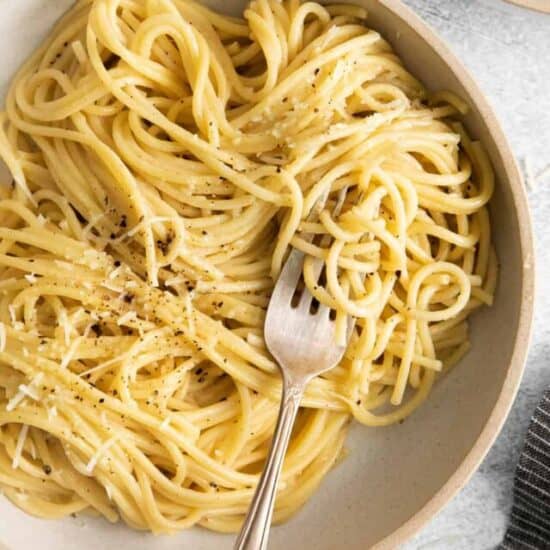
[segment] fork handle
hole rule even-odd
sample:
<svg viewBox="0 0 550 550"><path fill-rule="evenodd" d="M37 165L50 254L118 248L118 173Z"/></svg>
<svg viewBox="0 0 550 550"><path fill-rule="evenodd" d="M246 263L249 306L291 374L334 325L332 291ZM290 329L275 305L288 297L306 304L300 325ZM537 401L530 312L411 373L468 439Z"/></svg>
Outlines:
<svg viewBox="0 0 550 550"><path fill-rule="evenodd" d="M277 486L284 459L304 389L304 384L292 383L283 377L283 394L278 419L269 454L261 477L258 484L247 515L234 547L234 550L265 550L267 545Z"/></svg>

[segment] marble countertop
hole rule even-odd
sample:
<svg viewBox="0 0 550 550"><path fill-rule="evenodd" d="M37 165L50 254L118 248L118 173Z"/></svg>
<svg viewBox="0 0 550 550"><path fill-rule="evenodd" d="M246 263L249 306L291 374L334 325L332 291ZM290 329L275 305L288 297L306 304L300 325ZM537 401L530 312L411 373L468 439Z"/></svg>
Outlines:
<svg viewBox="0 0 550 550"><path fill-rule="evenodd" d="M533 177L548 169L528 190L536 242L537 262L537 287L534 329L527 367L515 404L501 434L479 470L458 496L410 542L403 547L407 550L487 550L495 548L503 537L511 504L513 475L531 414L550 381L550 278L550 195L547 191L550 185L550 16L520 8L498 0L404 0L443 37L471 72L491 102L498 116L525 173L531 172Z"/></svg>

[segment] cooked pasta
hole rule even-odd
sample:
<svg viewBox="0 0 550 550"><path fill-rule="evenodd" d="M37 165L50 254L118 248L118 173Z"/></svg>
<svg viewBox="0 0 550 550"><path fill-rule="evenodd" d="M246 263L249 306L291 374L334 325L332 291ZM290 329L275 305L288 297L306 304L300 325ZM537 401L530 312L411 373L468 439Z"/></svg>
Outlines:
<svg viewBox="0 0 550 550"><path fill-rule="evenodd" d="M486 206L493 191L493 170L480 144L471 140L458 121L467 106L450 92L430 93L408 72L383 38L365 25L366 11L359 6L252 0L241 19L221 15L189 0L79 0L16 75L1 113L0 153L14 180L2 188L0 236L0 486L5 496L28 513L51 519L89 510L158 533L170 533L198 524L217 531L236 531L242 521L266 456L278 409L280 375L263 342L263 322L270 291L291 246L306 252L303 282L319 302L333 308L340 341L348 314L357 319L343 362L308 386L285 464L274 519L283 521L305 502L340 457L350 419L374 427L401 421L426 399L437 377L468 352L468 317L479 305L491 303L497 275ZM325 263L321 279L313 268L316 257Z"/></svg>

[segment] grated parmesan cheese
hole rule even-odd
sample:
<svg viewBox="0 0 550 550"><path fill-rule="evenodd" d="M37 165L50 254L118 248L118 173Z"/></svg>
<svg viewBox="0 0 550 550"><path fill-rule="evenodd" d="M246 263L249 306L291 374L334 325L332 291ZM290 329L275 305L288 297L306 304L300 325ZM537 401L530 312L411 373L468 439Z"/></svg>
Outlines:
<svg viewBox="0 0 550 550"><path fill-rule="evenodd" d="M93 455L88 463L85 468L86 473L91 476L98 462L102 456L119 438L118 435L109 439L102 444Z"/></svg>
<svg viewBox="0 0 550 550"><path fill-rule="evenodd" d="M117 321L117 325L123 325L130 321L137 320L135 311L129 311L120 317Z"/></svg>
<svg viewBox="0 0 550 550"><path fill-rule="evenodd" d="M25 385L20 385L18 388L20 392L36 401L40 400L40 395L39 395L34 387Z"/></svg>
<svg viewBox="0 0 550 550"><path fill-rule="evenodd" d="M186 280L182 279L184 278L180 276L178 277L176 277L168 279L165 281L165 285L167 286L171 286L173 287L184 282Z"/></svg>
<svg viewBox="0 0 550 550"><path fill-rule="evenodd" d="M48 407L47 410L48 419L49 421L53 420L53 418L57 416L57 410L56 406L51 406L53 407Z"/></svg>
<svg viewBox="0 0 550 550"><path fill-rule="evenodd" d="M123 288L119 286L115 285L112 284L107 281L104 281L101 286L116 293L121 293L123 292Z"/></svg>
<svg viewBox="0 0 550 550"><path fill-rule="evenodd" d="M70 341L70 337L72 329L72 325L71 325L66 312L64 309L61 312L59 322L60 326L62 326L64 332L64 336L65 344L69 345Z"/></svg>
<svg viewBox="0 0 550 550"><path fill-rule="evenodd" d="M80 373L79 372L79 376L82 377L92 373L103 369L119 361L125 360L128 355L128 351L124 353L104 362Z"/></svg>
<svg viewBox="0 0 550 550"><path fill-rule="evenodd" d="M31 456L33 460L36 460L37 456L36 449L36 447L33 440L31 439L29 439L30 451Z"/></svg>
<svg viewBox="0 0 550 550"><path fill-rule="evenodd" d="M93 249L89 249L84 252L81 260L78 262L89 267L94 270L101 266L105 260L101 253Z"/></svg>
<svg viewBox="0 0 550 550"><path fill-rule="evenodd" d="M27 435L29 427L26 423L22 427L19 433L14 455L12 462L12 468L16 469L18 468L24 445Z"/></svg>
<svg viewBox="0 0 550 550"><path fill-rule="evenodd" d="M119 236L112 242L120 242L126 238L131 237L143 229L143 227L147 225L151 226L155 223L161 223L168 222L177 223L179 220L175 217L171 217L153 216L136 224L135 226ZM196 135L193 136L196 137Z"/></svg>
<svg viewBox="0 0 550 550"><path fill-rule="evenodd" d="M0 352L1 352L5 351L7 338L6 335L6 329L4 323L0 322Z"/></svg>
<svg viewBox="0 0 550 550"><path fill-rule="evenodd" d="M6 406L6 411L10 412L16 408L25 397L29 397L36 401L40 400L40 396L37 392L37 387L40 383L45 373L38 373L32 380L29 385L22 384L18 386L18 391L8 402Z"/></svg>
<svg viewBox="0 0 550 550"><path fill-rule="evenodd" d="M168 427L172 419L171 415L168 415L161 423L159 427L160 427L161 430L166 430Z"/></svg>
<svg viewBox="0 0 550 550"><path fill-rule="evenodd" d="M264 346L264 340L260 337L253 333L249 333L246 339L249 344L255 347L263 348Z"/></svg>
<svg viewBox="0 0 550 550"><path fill-rule="evenodd" d="M80 343L81 337L77 337L73 342L67 352L63 356L60 364L60 368L63 369L67 368L67 367L72 359L77 348L79 343Z"/></svg>
<svg viewBox="0 0 550 550"><path fill-rule="evenodd" d="M24 278L31 284L35 283L37 280L36 274L32 273L30 274L28 274L24 275Z"/></svg>
<svg viewBox="0 0 550 550"><path fill-rule="evenodd" d="M10 412L16 408L19 404L25 397L25 396L24 392L18 391L18 393L11 398L8 402L6 406L6 411Z"/></svg>
<svg viewBox="0 0 550 550"><path fill-rule="evenodd" d="M193 308L191 300L191 292L188 292L185 296L185 304L187 315L188 315L189 333L191 336L195 336L195 326L193 312Z"/></svg>
<svg viewBox="0 0 550 550"><path fill-rule="evenodd" d="M9 314L11 323L12 325L16 323L16 313L15 308L11 303L8 307Z"/></svg>
<svg viewBox="0 0 550 550"><path fill-rule="evenodd" d="M119 274L122 266L120 266L111 271L108 277L111 280L115 279Z"/></svg>

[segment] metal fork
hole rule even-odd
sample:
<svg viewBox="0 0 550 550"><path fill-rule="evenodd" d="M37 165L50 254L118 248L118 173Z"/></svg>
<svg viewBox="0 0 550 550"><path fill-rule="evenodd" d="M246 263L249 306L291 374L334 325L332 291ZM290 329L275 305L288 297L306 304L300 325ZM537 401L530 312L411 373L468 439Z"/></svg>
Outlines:
<svg viewBox="0 0 550 550"><path fill-rule="evenodd" d="M275 432L267 460L241 531L234 546L235 550L264 550L267 545L278 480L298 410L306 385L312 378L336 366L344 354L346 346L336 345L334 321L330 319L330 308L321 304L315 312L312 306L313 297L305 287L297 305L293 308L292 303L302 273L304 254L293 248L277 280L267 311L264 329L265 342L269 350L278 363L282 374L283 387L281 404ZM318 260L314 265L318 277L324 263ZM351 331L352 321L348 318L348 338ZM339 200L335 210L340 210L343 201Z"/></svg>

